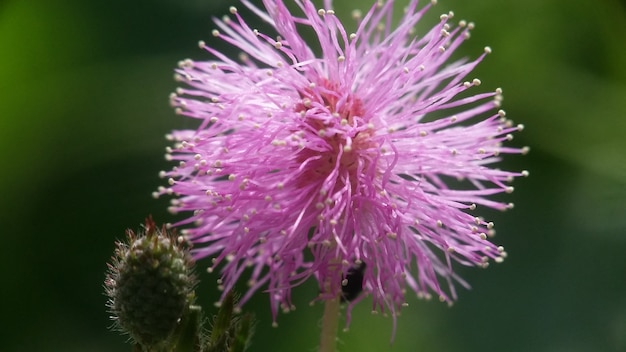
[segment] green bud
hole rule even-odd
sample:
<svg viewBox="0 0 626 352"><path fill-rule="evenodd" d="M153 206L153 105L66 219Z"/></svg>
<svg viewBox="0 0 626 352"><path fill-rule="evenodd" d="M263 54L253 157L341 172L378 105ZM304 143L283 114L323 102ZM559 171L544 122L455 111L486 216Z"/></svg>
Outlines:
<svg viewBox="0 0 626 352"><path fill-rule="evenodd" d="M151 218L147 218L142 232L136 234L131 230L127 230L127 242L117 242L115 253L110 264L105 283L105 292L109 299L107 304L116 328L130 335L132 339L146 351L167 350L166 346L172 344L168 340L180 322L183 315L194 300L194 288L196 281L193 271L193 262L183 242L179 239L174 231L168 232L165 227L159 229Z"/></svg>

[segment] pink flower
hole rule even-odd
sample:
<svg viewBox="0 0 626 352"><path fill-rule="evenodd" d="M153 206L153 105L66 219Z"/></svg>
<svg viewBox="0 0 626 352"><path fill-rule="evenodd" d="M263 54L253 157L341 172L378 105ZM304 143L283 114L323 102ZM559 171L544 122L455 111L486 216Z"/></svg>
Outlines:
<svg viewBox="0 0 626 352"><path fill-rule="evenodd" d="M503 154L522 153L527 150L503 146L521 126L514 126L500 109L501 91L474 93L481 81L465 78L490 50L473 60L450 60L451 55L469 35L472 23L449 24L453 14L442 15L438 24L427 33L416 36L412 31L431 4L417 10L417 1L411 1L397 27L392 27L393 1L379 2L362 17L356 12L357 31L350 34L334 14L330 0L325 1L325 9L316 9L310 0L295 0L303 14L292 15L282 1L264 0L264 11L243 0L244 4L277 31L267 35L249 27L234 7L231 18L216 21L215 36L242 51L239 62L200 42L200 46L215 57L210 61L182 61L176 78L187 85L170 98L178 114L199 120L199 128L173 132L170 137L175 143L166 156L180 164L162 174L170 183L155 194L173 194L171 212L185 212L188 217L172 226L190 225L183 231L195 245L195 258L211 257L211 271L221 265L220 286L227 292L245 276L250 287L239 303L246 302L256 290L269 291L272 313L292 309L291 289L313 276L319 282L321 300L340 296L348 271L363 264L363 291L373 297L373 309L395 315L405 303L408 290L428 299L432 293L448 303L457 298L453 284L468 285L454 273L453 262L468 266L486 267L490 261L500 262L507 254L490 240L493 224L473 214L478 206L504 210L513 206L490 198L494 194L511 192L510 180L527 172L510 172L491 167ZM310 29L317 36L308 42L299 32Z"/></svg>

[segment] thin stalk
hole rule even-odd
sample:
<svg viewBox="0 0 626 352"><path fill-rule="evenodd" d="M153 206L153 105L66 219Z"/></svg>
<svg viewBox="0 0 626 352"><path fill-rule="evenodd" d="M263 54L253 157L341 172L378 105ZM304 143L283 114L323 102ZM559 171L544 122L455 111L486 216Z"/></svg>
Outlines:
<svg viewBox="0 0 626 352"><path fill-rule="evenodd" d="M320 342L319 352L336 352L336 347L337 334L339 319L339 314L340 302L339 298L334 298L332 299L325 300L324 311L322 319Z"/></svg>

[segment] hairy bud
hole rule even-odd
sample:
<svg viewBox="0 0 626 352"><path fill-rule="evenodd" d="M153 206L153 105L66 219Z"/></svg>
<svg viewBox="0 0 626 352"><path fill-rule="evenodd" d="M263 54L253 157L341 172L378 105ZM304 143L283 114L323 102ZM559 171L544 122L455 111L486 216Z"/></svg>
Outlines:
<svg viewBox="0 0 626 352"><path fill-rule="evenodd" d="M127 242L116 242L116 249L111 261L105 282L105 292L109 299L107 304L116 328L127 334L145 350L156 350L169 343L168 340L180 322L185 311L194 302L194 288L196 281L193 271L193 262L183 242L178 240L175 231L167 231L165 227L159 229L151 218L147 218L142 230L137 235L131 230L127 230Z"/></svg>

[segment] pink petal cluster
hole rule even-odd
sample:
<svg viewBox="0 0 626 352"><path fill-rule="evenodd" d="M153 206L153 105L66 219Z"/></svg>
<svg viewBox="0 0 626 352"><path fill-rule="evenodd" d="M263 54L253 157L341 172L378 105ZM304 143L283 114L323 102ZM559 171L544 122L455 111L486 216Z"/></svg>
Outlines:
<svg viewBox="0 0 626 352"><path fill-rule="evenodd" d="M238 61L200 42L200 46L215 57L210 61L181 61L176 78L186 85L170 97L178 114L199 120L198 129L175 131L170 136L175 143L166 156L179 164L161 175L170 183L154 195L174 194L170 210L188 214L186 219L172 225L186 227L184 233L195 245L195 258L211 257L210 271L221 266L220 284L226 292L245 276L250 288L241 300L242 304L256 291L267 290L275 320L278 309L292 309L291 289L313 276L320 285L319 300L339 297L349 270L364 262L363 291L372 297L374 310L396 314L405 303L407 290L427 298L434 294L448 303L456 298L454 283L467 284L455 274L452 263L483 267L506 256L502 248L490 242L494 224L472 214L477 206L504 210L513 206L493 199L492 195L513 190L509 181L527 172L510 172L491 167L505 153L524 153L527 149L502 146L522 127L513 125L500 108L501 91L473 93L480 80L465 78L491 49L472 60L451 60L450 56L468 37L472 25L462 21L451 25L452 13L441 16L439 23L423 35L413 34L416 24L432 3L420 8L411 0L397 26L392 26L393 1L378 2L363 16L355 13L356 31L350 34L334 14L330 0L320 10L309 0L294 0L301 13L292 15L282 0L264 0L264 11L244 0L245 5L277 31L268 35L249 27L234 7L230 17L215 21L219 28L212 34L242 52ZM315 38L305 39L302 30L315 33Z"/></svg>

